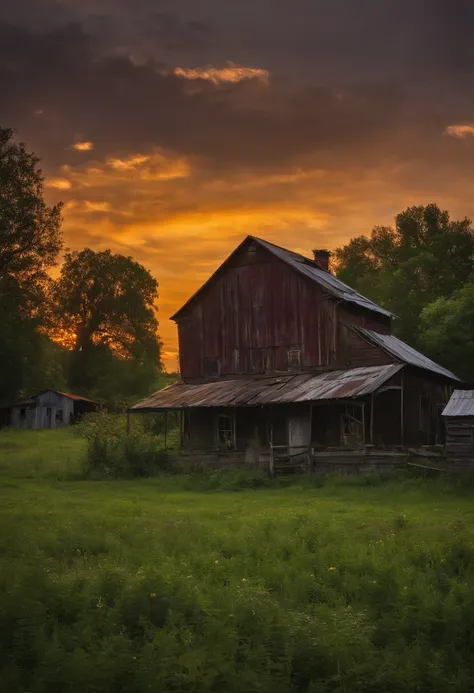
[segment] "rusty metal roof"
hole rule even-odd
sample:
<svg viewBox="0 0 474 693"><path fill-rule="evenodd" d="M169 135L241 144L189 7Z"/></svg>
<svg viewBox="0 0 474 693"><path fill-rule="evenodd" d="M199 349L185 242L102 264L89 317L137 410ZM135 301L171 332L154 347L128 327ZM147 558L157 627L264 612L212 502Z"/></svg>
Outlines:
<svg viewBox="0 0 474 693"><path fill-rule="evenodd" d="M353 329L369 342L379 347L389 355L403 362L441 375L453 380L460 380L457 376L447 369L437 364L433 361L396 337L392 335L383 334L363 328L355 326L351 326Z"/></svg>
<svg viewBox="0 0 474 693"><path fill-rule="evenodd" d="M94 404L98 404L98 402L82 396L71 393L69 393L58 391L54 391L52 392L56 392L61 395L71 399L75 401L82 401Z"/></svg>
<svg viewBox="0 0 474 693"><path fill-rule="evenodd" d="M442 413L443 416L450 416L454 417L461 416L474 416L474 390L454 390L454 391L450 399Z"/></svg>
<svg viewBox="0 0 474 693"><path fill-rule="evenodd" d="M131 408L131 412L166 410L202 407L227 407L252 406L353 398L360 397L374 391L404 367L400 363L391 365L356 368L347 370L327 372L320 374L303 373L294 375L245 377L198 384L176 383L157 392Z"/></svg>
<svg viewBox="0 0 474 693"><path fill-rule="evenodd" d="M360 294L356 291L344 283L331 273L324 269L314 260L294 252L281 247L259 238L253 237L253 240L265 248L270 252L310 279L314 281L331 294L344 301L356 304L366 309L380 313L391 318L393 314L378 305Z"/></svg>
<svg viewBox="0 0 474 693"><path fill-rule="evenodd" d="M340 280L335 276L321 267L315 260L286 249L254 236L248 236L231 254L214 273L186 302L170 319L174 321L184 308L188 306L227 264L232 256L247 242L256 243L309 279L317 283L330 294L341 300L356 304L366 309L391 317L394 315L363 296Z"/></svg>

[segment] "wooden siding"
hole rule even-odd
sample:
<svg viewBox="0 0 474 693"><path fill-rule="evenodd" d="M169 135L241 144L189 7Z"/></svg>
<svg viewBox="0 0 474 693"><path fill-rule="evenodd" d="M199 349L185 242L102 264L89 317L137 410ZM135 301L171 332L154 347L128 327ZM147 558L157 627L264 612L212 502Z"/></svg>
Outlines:
<svg viewBox="0 0 474 693"><path fill-rule="evenodd" d="M457 463L470 467L474 467L474 417L446 417L446 453L448 462Z"/></svg>
<svg viewBox="0 0 474 693"><path fill-rule="evenodd" d="M394 359L379 347L371 344L353 330L345 323L339 323L339 354L341 359L341 363L347 367L360 367L369 365L374 366L383 365L387 365L394 362Z"/></svg>
<svg viewBox="0 0 474 693"><path fill-rule="evenodd" d="M49 391L39 395L33 404L24 406L20 405L12 408L10 425L15 428L41 429L46 428L57 428L69 424L71 418L74 414L74 402L69 398L54 392Z"/></svg>
<svg viewBox="0 0 474 693"><path fill-rule="evenodd" d="M338 324L342 319L385 332L389 330L389 320L382 315L378 316L363 309L348 309L325 294L322 289L261 247L245 246L228 265L177 320L179 340L181 374L184 379L199 379L205 377L204 362L212 363L213 358L218 362L218 376L279 371L288 371L288 350L301 352L300 369L308 369L333 365L338 361Z"/></svg>

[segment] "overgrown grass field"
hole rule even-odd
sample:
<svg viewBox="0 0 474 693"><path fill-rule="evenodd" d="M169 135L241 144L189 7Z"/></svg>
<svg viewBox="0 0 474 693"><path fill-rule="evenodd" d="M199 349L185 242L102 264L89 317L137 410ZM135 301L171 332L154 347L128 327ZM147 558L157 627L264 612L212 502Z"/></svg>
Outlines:
<svg viewBox="0 0 474 693"><path fill-rule="evenodd" d="M305 479L275 484L254 473L164 476L136 481L81 481L83 441L67 431L0 433L0 689L9 693L131 693L171 691L231 693L267 692L384 691L463 692L474 689L474 500L470 488L425 480Z"/></svg>

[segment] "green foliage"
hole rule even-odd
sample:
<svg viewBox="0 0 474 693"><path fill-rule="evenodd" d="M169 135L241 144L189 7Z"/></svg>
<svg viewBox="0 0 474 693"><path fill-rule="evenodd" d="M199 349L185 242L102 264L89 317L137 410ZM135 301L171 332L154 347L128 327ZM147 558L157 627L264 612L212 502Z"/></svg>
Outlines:
<svg viewBox="0 0 474 693"><path fill-rule="evenodd" d="M458 375L468 381L474 382L474 365L472 357L474 350L474 283L467 283L450 297L442 297L425 307L421 314L420 331L420 341L430 355L434 358L439 358Z"/></svg>
<svg viewBox="0 0 474 693"><path fill-rule="evenodd" d="M113 383L118 373L120 382L127 389L127 380L140 381L138 389L161 369L160 344L157 335L158 323L155 314L155 302L158 296L158 283L144 267L132 259L109 251L96 252L87 249L66 253L60 276L54 287L53 296L58 326L67 333L76 335L70 366L70 383L75 388L85 388L90 391L97 386L97 371L105 372L104 377Z"/></svg>
<svg viewBox="0 0 474 693"><path fill-rule="evenodd" d="M26 150L25 145L14 140L13 130L0 128L0 319L1 329L0 352L0 381L1 385L0 402L10 403L30 390L45 370L47 382L62 385L62 374L49 339L38 333L38 328L44 325L48 316L46 296L50 282L47 272L55 263L62 245L61 222L61 204L49 208L43 200L44 177L38 166L38 159Z"/></svg>
<svg viewBox="0 0 474 693"><path fill-rule="evenodd" d="M148 433L145 428L143 420L137 416L130 416L130 431L126 430L126 417L103 413L93 413L85 415L82 421L76 428L75 433L87 440L87 448L85 462L85 474L90 477L111 479L141 477L148 477L169 469L168 454L164 446L164 438Z"/></svg>
<svg viewBox="0 0 474 693"><path fill-rule="evenodd" d="M353 239L346 245L336 250L335 257L338 274L341 279L395 314L399 318L393 326L400 337L416 345L418 340L420 316L425 306L442 297L449 297L471 277L474 269L474 235L468 219L457 221L451 220L447 211L442 211L435 203L426 206L410 207L396 217L395 228L385 227L375 227L370 237L361 236Z"/></svg>
<svg viewBox="0 0 474 693"><path fill-rule="evenodd" d="M227 493L222 472L216 494L184 490L190 479L178 476L115 482L3 478L0 490L0 678L1 689L14 693L84 690L108 693L139 693L143 691L208 691L355 692L462 693L470 689L474 670L474 598L471 585L474 574L474 511L471 497L454 496L452 484L444 480L380 480L373 486L356 477L327 479L320 489L301 476L285 489L271 481L257 490ZM65 432L44 432L54 451ZM30 454L47 445L33 435L30 440ZM0 454L0 471L9 455ZM69 436L74 445L81 438ZM237 481L238 471L228 476ZM21 448L11 449L14 458Z"/></svg>

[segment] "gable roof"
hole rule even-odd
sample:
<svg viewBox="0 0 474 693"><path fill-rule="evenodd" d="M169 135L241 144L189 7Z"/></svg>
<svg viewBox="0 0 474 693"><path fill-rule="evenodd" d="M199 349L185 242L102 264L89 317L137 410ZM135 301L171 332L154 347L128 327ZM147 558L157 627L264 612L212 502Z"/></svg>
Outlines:
<svg viewBox="0 0 474 693"><path fill-rule="evenodd" d="M474 390L468 390L464 391L460 390L454 390L449 401L441 414L444 416L474 416Z"/></svg>
<svg viewBox="0 0 474 693"><path fill-rule="evenodd" d="M334 297L388 317L393 317L391 313L360 294L323 268L314 260L261 239L253 236L247 236L241 244L237 247L211 276L188 300L170 319L175 320L181 312L191 304L195 299L213 280L226 266L234 255L246 244L252 242L263 248L287 264L299 273L317 284Z"/></svg>
<svg viewBox="0 0 474 693"><path fill-rule="evenodd" d="M257 406L288 403L357 398L372 393L403 368L403 364L391 364L382 366L361 367L347 370L329 371L320 374L306 373L272 376L265 375L228 379L198 384L176 383L162 389L132 407L129 412L137 412L212 407Z"/></svg>
<svg viewBox="0 0 474 693"><path fill-rule="evenodd" d="M381 348L384 352L398 360L405 363L425 370L430 371L448 378L459 381L460 379L450 371L439 365L393 335L382 334L362 327L351 325L351 328L370 343Z"/></svg>

